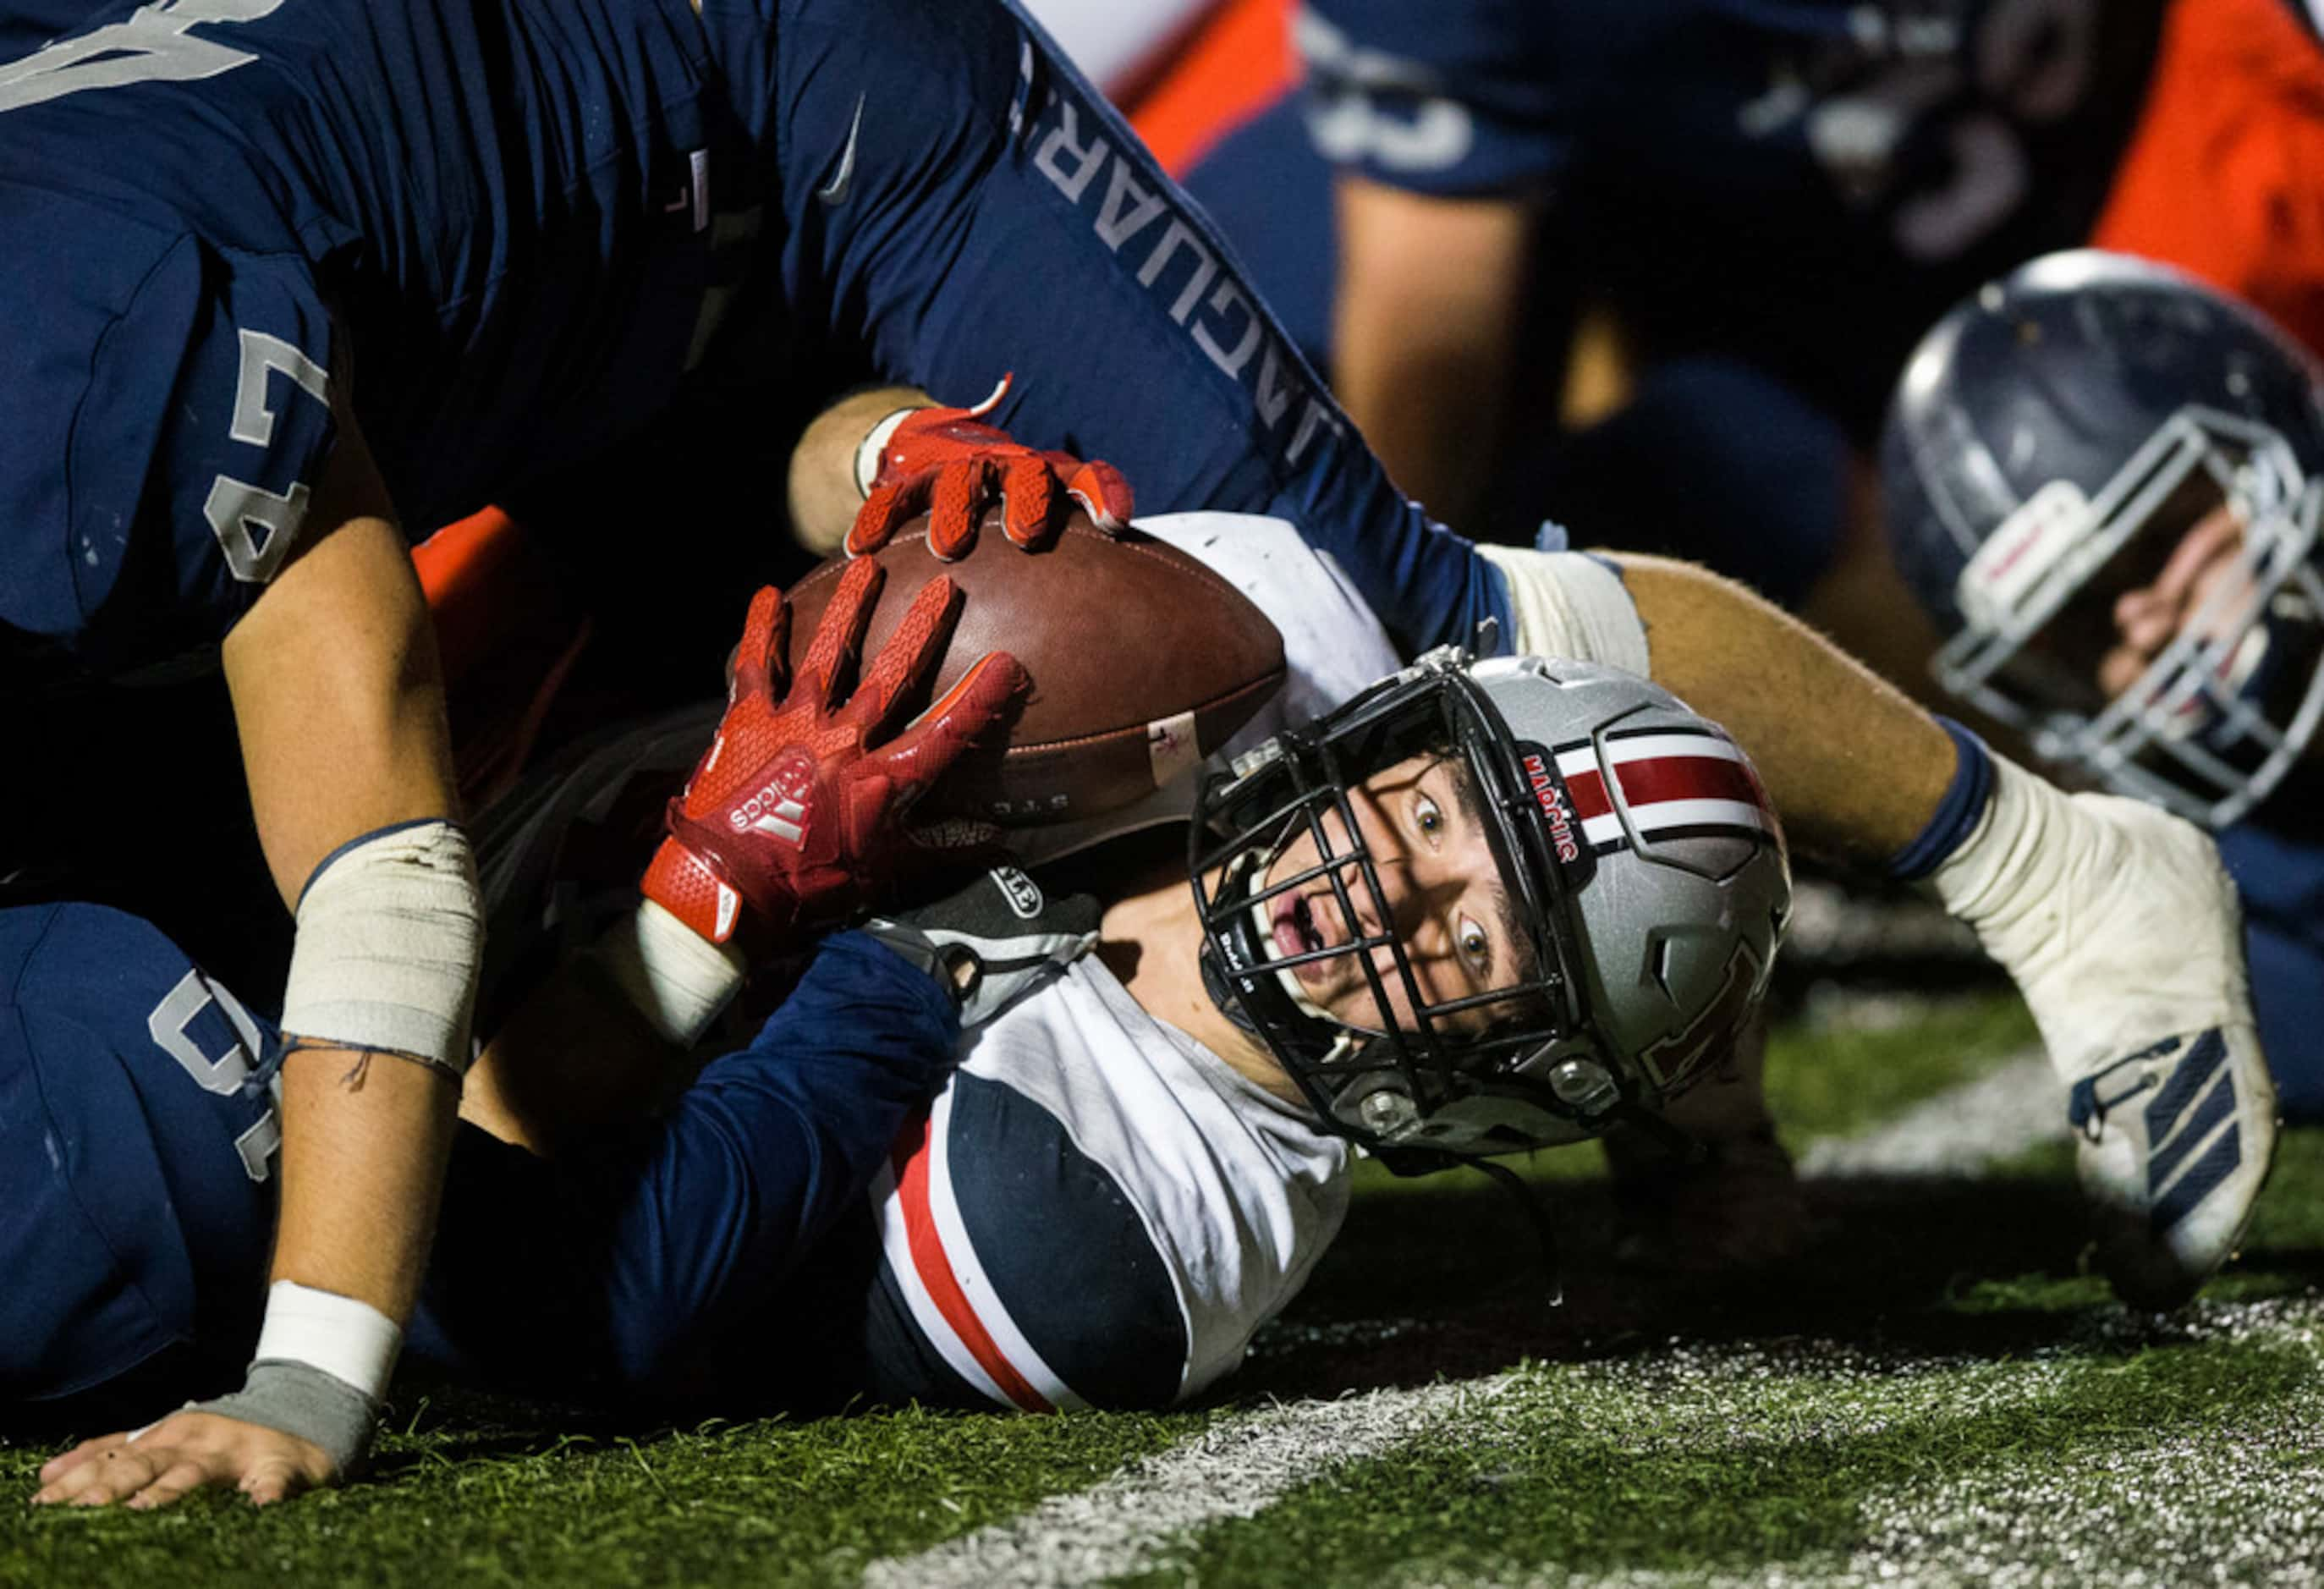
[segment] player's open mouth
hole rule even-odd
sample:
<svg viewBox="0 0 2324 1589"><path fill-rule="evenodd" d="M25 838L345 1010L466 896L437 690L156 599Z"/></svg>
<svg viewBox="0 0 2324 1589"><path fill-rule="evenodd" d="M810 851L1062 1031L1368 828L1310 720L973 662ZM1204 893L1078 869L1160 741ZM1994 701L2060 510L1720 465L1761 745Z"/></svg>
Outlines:
<svg viewBox="0 0 2324 1589"><path fill-rule="evenodd" d="M1329 947L1314 910L1312 895L1289 895L1277 903L1273 919L1272 937L1278 956L1287 959L1296 956L1316 953ZM1305 985L1316 986L1328 980L1332 975L1331 961L1313 961L1288 967Z"/></svg>

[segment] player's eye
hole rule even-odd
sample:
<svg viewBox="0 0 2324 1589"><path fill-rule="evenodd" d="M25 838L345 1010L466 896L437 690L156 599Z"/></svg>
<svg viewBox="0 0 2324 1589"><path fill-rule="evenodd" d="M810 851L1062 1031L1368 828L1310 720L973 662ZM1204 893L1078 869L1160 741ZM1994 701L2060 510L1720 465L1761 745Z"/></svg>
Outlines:
<svg viewBox="0 0 2324 1589"><path fill-rule="evenodd" d="M1461 953L1472 967L1480 974L1489 967L1491 945L1489 936L1483 928L1473 920L1464 917L1459 922L1458 934Z"/></svg>
<svg viewBox="0 0 2324 1589"><path fill-rule="evenodd" d="M1416 794L1414 809L1414 822L1416 830L1425 836L1434 838L1442 835L1445 826L1445 819L1442 809L1432 798L1425 794Z"/></svg>

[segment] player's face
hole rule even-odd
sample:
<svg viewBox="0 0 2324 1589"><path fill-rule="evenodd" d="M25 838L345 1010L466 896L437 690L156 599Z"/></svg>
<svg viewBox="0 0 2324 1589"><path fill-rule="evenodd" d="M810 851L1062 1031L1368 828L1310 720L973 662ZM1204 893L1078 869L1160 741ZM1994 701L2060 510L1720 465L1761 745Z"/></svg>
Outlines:
<svg viewBox="0 0 2324 1589"><path fill-rule="evenodd" d="M1531 946L1518 929L1467 770L1459 760L1425 755L1406 760L1373 775L1350 792L1349 803L1380 887L1376 896L1354 859L1341 861L1296 889L1264 902L1269 940L1278 958L1331 949L1390 931L1400 940L1424 1001L1433 1006L1516 985L1530 973ZM1356 955L1342 954L1286 968L1307 1000L1340 1024L1370 1030L1382 1027L1379 1003ZM1312 832L1302 832L1268 869L1268 882L1278 882L1319 867L1322 855ZM1413 1002L1388 949L1370 951L1397 1022L1409 1026ZM1482 1031L1503 1012L1485 1006L1450 1014L1440 1022L1456 1031ZM1322 822L1335 857L1350 848L1341 818L1333 812ZM1344 885L1348 909L1332 884L1335 873Z"/></svg>
<svg viewBox="0 0 2324 1589"><path fill-rule="evenodd" d="M2183 634L2206 641L2218 637L2209 630L2241 610L2251 586L2251 574L2242 557L2244 532L2242 522L2231 507L2222 504L2204 515L2180 540L2153 579L2116 595L2111 605L2112 642L2101 652L2097 683L2110 700L2133 687L2167 646Z"/></svg>

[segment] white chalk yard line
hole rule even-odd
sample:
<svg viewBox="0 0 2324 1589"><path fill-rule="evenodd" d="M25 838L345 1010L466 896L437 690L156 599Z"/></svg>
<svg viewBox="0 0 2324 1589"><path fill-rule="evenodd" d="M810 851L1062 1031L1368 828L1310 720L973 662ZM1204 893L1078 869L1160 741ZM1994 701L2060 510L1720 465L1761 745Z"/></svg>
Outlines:
<svg viewBox="0 0 2324 1589"><path fill-rule="evenodd" d="M979 1589L1004 1583L1015 1589L1047 1589L1089 1584L1139 1569L1164 1546L1221 1520L1257 1515L1280 1496L1337 1466L1375 1457L1420 1437L1444 1420L1500 1393L1508 1375L1486 1380L1373 1391L1325 1401L1303 1401L1221 1418L1185 1446L1135 1463L1090 1490L1052 1498L1016 1520L983 1529L921 1553L874 1562L865 1572L866 1589Z"/></svg>
<svg viewBox="0 0 2324 1589"><path fill-rule="evenodd" d="M978 1589L996 1583L1049 1589L1095 1583L1138 1571L1214 1522L1259 1514L1280 1497L1338 1467L1377 1457L1424 1436L1441 1420L1502 1392L1511 1375L1380 1391L1222 1416L1184 1446L1133 1463L1092 1489L1051 1498L1015 1519L980 1529L919 1553L873 1562L863 1575L867 1589ZM1885 1173L1965 1174L2065 1133L2061 1086L2037 1048L1984 1076L1931 1097L1900 1115L1859 1133L1815 1143L1801 1159L1803 1175L1840 1176ZM1674 1575L1702 1584L1701 1574Z"/></svg>
<svg viewBox="0 0 2324 1589"><path fill-rule="evenodd" d="M1815 1178L1883 1174L1969 1175L2068 1134L2065 1087L2037 1045L1991 1073L1930 1097L1897 1116L1857 1133L1815 1141L1799 1159L1800 1174Z"/></svg>

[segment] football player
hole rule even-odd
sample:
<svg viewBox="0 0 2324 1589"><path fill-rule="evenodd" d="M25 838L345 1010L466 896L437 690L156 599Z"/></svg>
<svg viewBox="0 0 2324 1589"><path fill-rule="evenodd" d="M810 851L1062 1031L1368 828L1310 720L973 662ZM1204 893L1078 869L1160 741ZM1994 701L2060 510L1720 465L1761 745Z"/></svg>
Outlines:
<svg viewBox="0 0 2324 1589"><path fill-rule="evenodd" d="M1525 651L1591 661L1601 631L1636 665L1653 622L1658 670L1732 699L1760 759L1794 750L1772 792L1840 845L1905 846L1941 812L1915 863L1944 856L1978 823L2015 836L2050 807L1925 721L1856 701L1863 680L1803 639L1737 624L1735 595L1685 570L1634 565L1622 592L1522 551L1478 556L1398 495L1241 281L1227 248L1031 27L997 6L784 0L770 7L617 0L549 8L455 0L383 12L346 0L217 2L101 13L88 28L0 69L0 293L33 333L13 343L5 385L19 439L0 464L8 624L97 666L127 670L221 636L263 836L291 896L334 845L362 839L304 892L285 1030L337 1048L285 1066L290 1186L276 1267L373 1365L392 1355L395 1317L417 1280L451 1088L439 1066L368 1065L364 1093L337 1088L349 1049L458 1067L477 910L447 798L425 635L394 525L428 525L632 429L698 367L747 356L776 374L853 348L878 376L937 393L977 393L1014 365L1019 378L988 414L1040 440L1112 457L1164 507L1202 503L1280 512L1333 555L1405 656L1472 636L1486 617ZM860 410L827 483L842 504L877 491L891 516L924 495L960 542L979 497L1009 481L1015 530L1036 540L1051 503L1075 481L1104 519L1127 510L1111 476L1028 451L964 412ZM2217 996L2163 994L2087 1046L2115 1050L2129 1028L2240 1034ZM2197 1250L2159 1231L2156 1261L2200 1275L2248 1200L2238 1181L2206 1206ZM697 961L664 929L638 936L636 976L684 1005ZM276 1425L243 1422L219 1476L287 1459ZM1804 719L1816 704L1848 714L1852 743L1837 759ZM1770 666L1779 683L1755 699L1738 679ZM346 1133L300 1127L363 1107ZM1963 910L2017 897L1997 884Z"/></svg>
<svg viewBox="0 0 2324 1589"><path fill-rule="evenodd" d="M1715 728L1644 680L1591 664L1473 661L1447 650L1365 690L1295 734L1246 733L1247 771L1169 790L1120 823L1162 842L1104 854L1089 869L1117 875L1102 917L1051 907L1021 873L954 901L834 938L754 1042L712 1063L660 1120L576 1126L570 1034L639 1003L600 947L495 1037L466 1100L470 1113L558 1153L554 1165L461 1134L450 1174L451 1211L411 1335L415 1356L494 1383L659 1403L811 1408L864 1395L1011 1406L1166 1405L1213 1381L1296 1290L1340 1222L1351 1138L1445 1160L1575 1139L1684 1088L1714 1062L1764 984L1789 901L1780 830L1740 753ZM37 1190L6 1223L21 1274L8 1338L52 1344L11 1365L11 1394L81 1390L92 1362L57 1319L126 1313L134 1257L174 1248L221 1297L263 1260L266 1092L235 1084L272 1034L150 928L86 906L18 912L22 1009L80 1023L77 1049L16 1056L36 1076L83 1076L23 1125L73 1143L70 1169L35 1151L15 1157ZM654 866L698 865L761 926L790 911L797 892L758 887L761 844L731 822L800 742L766 732L760 661L782 652L774 603L759 602L740 648L733 699L678 803ZM600 748L483 829L496 929L539 938L573 828L707 726L699 715ZM1303 668L1294 702L1348 695L1353 658L1393 661L1391 644L1327 567L1280 522L1201 517L1152 526L1259 584L1311 651L1331 634L1329 673ZM80 1152L125 1088L152 1095L150 1133L115 1143L113 1167L129 1186L205 1176L204 1217L171 1224L165 1198L124 1199L101 1249L70 1220ZM138 1441L110 1436L51 1464L42 1500L169 1499L194 1480ZM864 1122L892 1117L954 1059L966 1074L904 1133L862 1217L833 1223L861 1166ZM135 1323L201 1344L221 1332L179 1288ZM73 972L112 964L128 996L95 1010ZM843 1078L868 1064L879 1086L851 1090ZM161 1365L127 1382L152 1394Z"/></svg>
<svg viewBox="0 0 2324 1589"><path fill-rule="evenodd" d="M2265 1163L2269 1120L2236 974L2231 900L2200 836L2159 815L2071 801L1928 721L1774 611L1676 566L1543 552L1525 563L1527 630L1582 660L1476 661L1442 652L1363 689L1369 669L1395 666L1395 646L1337 568L1282 523L1198 517L1146 522L1230 576L1284 627L1293 682L1273 720L1253 725L1207 777L1108 826L1170 821L1156 849L1104 852L1087 870L1110 881L1098 930L1053 915L1023 880L987 898L981 932L940 910L874 921L873 933L930 964L1043 975L971 1018L957 1076L901 1141L861 1217L841 1221L771 1298L737 1252L765 1252L749 1151L685 1152L687 1107L595 1156L569 1139L554 1167L465 1140L454 1172L456 1207L416 1338L423 1353L504 1383L552 1375L606 1394L813 1409L856 1395L1024 1408L1162 1404L1212 1383L1297 1287L1339 1220L1348 1137L1405 1154L1469 1156L1565 1140L1657 1103L1711 1062L1766 969L1785 898L1779 834L1749 765L1722 733L1608 657L1710 682L1738 663L1698 630L1706 609L1741 620L1766 691L1821 698L1850 715L1845 750L1797 702L1757 711L1754 733L1798 798L1794 830L1844 851L1895 846L2020 967L2067 1065L2194 1076L2166 1051L2118 1054L2127 1036L2194 1021L2251 1148L2224 1181L2149 1197L2138 1121L2094 1116L2108 1257L2122 1285L2156 1301L2183 1294L2226 1251ZM2117 890L2212 930L2179 936L2142 996L2115 990L2116 942L2060 947L2053 912L2123 910ZM618 744L522 826L550 832L650 755ZM124 1446L117 1436L86 1446L51 1470L54 1494L102 1497ZM496 1209L575 1229L571 1252L493 1222ZM528 1089L503 1074L472 1102L483 1110ZM483 1075L563 1058L498 1049ZM927 998L927 980L875 955L863 958ZM520 878L513 922L541 919ZM731 798L696 778L704 815ZM1303 731L1284 724L1339 701Z"/></svg>
<svg viewBox="0 0 2324 1589"><path fill-rule="evenodd" d="M1588 555L1567 550L1554 526L1535 550L1471 544L1446 534L1351 541L1317 526L1301 527L1361 598L1391 569L1409 570L1424 591L1483 581L1517 653L1599 662L1650 677L1723 725L1757 765L1794 839L1814 851L1881 866L1897 879L1923 881L2019 984L2070 1095L2082 1181L2093 1202L2107 1270L2126 1299L2160 1306L2181 1300L2230 1251L2272 1161L2274 1098L2249 1010L2237 899L2208 838L2186 823L2127 800L2064 793L1988 749L1965 728L1924 714L1819 636L1738 586L1699 568L1637 554ZM877 545L890 522L873 480L849 542L852 550ZM969 424L957 411L911 414L886 435L891 460L918 430ZM2117 1107L2151 1088L2161 1100L2151 1112ZM2190 938L2170 930L2171 921L2201 922Z"/></svg>
<svg viewBox="0 0 2324 1589"><path fill-rule="evenodd" d="M1618 544L1700 556L1812 618L1898 679L1917 682L1932 642L1881 555L1869 461L1887 389L1919 332L1961 294L2028 256L2090 241L2179 263L2279 312L2313 319L2324 302L2324 198L2315 186L2324 57L2301 0L1951 0L1946 4L1757 5L1711 0L1410 7L1375 0L1308 0L1293 24L1308 88L1225 137L1186 174L1401 485L1459 524L1491 516L1517 530L1546 513Z"/></svg>
<svg viewBox="0 0 2324 1589"><path fill-rule="evenodd" d="M264 1294L264 1319L246 1382L106 1447L109 1456L61 1493L159 1505L202 1484L233 1482L261 1502L346 1472L363 1455L398 1342L372 1341L363 1354L329 1330L333 1305L287 1277L263 1291L281 1130L282 1037L146 921L92 904L56 903L0 910L12 993L4 1055L14 1184L0 1236L14 1262L0 1399L74 1418L217 1388L217 1353L244 1350ZM756 774L730 833L697 834L681 864L653 868L649 895L615 918L590 951L589 973L609 991L597 1012L604 1037L628 1055L687 1048L741 979L730 940L742 894L762 953L794 944L913 872L942 865L975 830L901 828L899 815L1008 710L1027 680L1005 652L983 657L908 725L900 707L931 676L959 600L948 579L930 581L858 679L853 659L882 580L869 562L851 569L793 671L772 591L752 609L761 648L741 670L718 745ZM754 1151L756 1201L770 1239L805 1239L850 1201L945 1055L918 1024L880 1024L877 998L794 1053L781 1030L864 979L841 960L816 991L760 1036L758 1059L738 1057L687 1123L681 1152ZM294 1446L248 1461L239 1425L281 1430ZM586 1086L590 1043L573 1042L558 1085ZM706 896L715 901L697 938L670 914ZM641 940L675 939L646 976ZM702 855L718 857L719 880L700 871Z"/></svg>
<svg viewBox="0 0 2324 1589"><path fill-rule="evenodd" d="M179 857L157 853L153 774L134 736L87 734L122 711L82 676L143 679L217 648L265 860L300 925L283 1008L287 1195L276 1262L303 1311L270 1358L383 1378L421 1268L467 1035L480 921L468 845L456 823L429 633L402 540L638 429L696 370L746 359L763 374L798 374L844 354L888 378L966 391L1020 370L1016 420L1050 441L1110 406L1165 500L1285 503L1351 532L1413 513L1367 467L1326 467L1336 415L1123 130L1031 31L1000 5L685 5L675 0L594 0L579 8L464 0L380 11L355 1L196 0L79 8L79 28L0 67L0 298L24 328L1 364L13 440L0 464L0 607L14 711L32 684L76 691L12 743L77 775L28 783L5 873L124 876L133 895L161 892ZM1020 532L1071 488L1107 523L1129 512L1119 477L1000 440L954 460L1006 484ZM248 1397L226 1470L312 1462L298 1416ZM228 782L224 736L161 762L184 791ZM1479 586L1416 599L1424 623L1466 631ZM0 33L21 43L71 9L33 0ZM667 936L640 940L648 982L690 975L654 959Z"/></svg>
<svg viewBox="0 0 2324 1589"><path fill-rule="evenodd" d="M2032 261L1957 306L1927 334L1898 384L1883 449L1887 514L1899 562L1950 639L1936 659L1937 677L1951 692L2025 731L2039 752L2073 777L2168 808L2211 827L2246 901L2255 1003L2287 1119L2324 1117L2324 849L2314 817L2314 730L2324 711L2324 587L2315 543L2324 499L2324 375L2311 354L2248 306L2178 273L2119 254L2079 250Z"/></svg>

